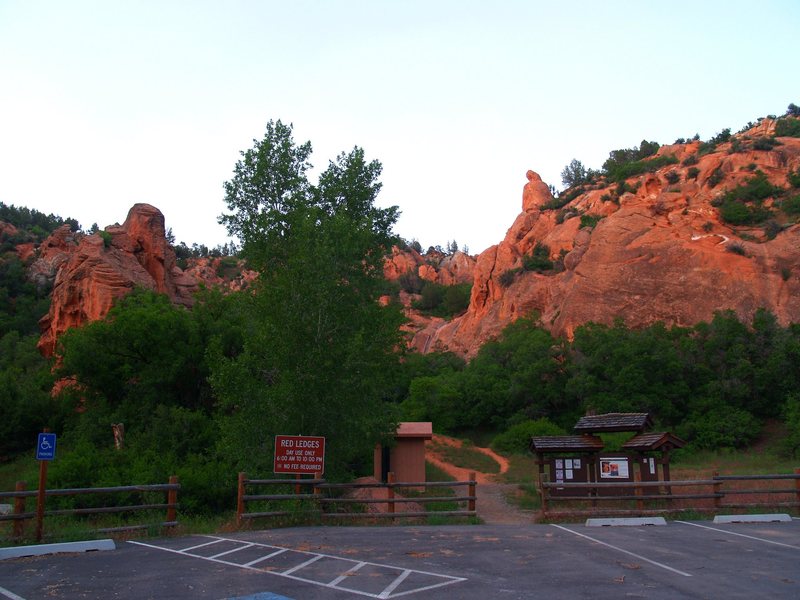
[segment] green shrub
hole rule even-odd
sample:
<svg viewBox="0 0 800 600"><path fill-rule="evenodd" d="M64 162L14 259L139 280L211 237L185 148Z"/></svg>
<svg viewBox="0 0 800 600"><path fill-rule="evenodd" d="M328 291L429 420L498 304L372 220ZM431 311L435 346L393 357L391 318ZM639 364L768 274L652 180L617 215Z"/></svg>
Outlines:
<svg viewBox="0 0 800 600"><path fill-rule="evenodd" d="M515 281L517 274L522 270L517 268L518 269L509 269L505 271L499 276L498 281L502 288L506 288L510 286Z"/></svg>
<svg viewBox="0 0 800 600"><path fill-rule="evenodd" d="M779 119L776 123L775 135L778 137L800 137L800 119L787 117Z"/></svg>
<svg viewBox="0 0 800 600"><path fill-rule="evenodd" d="M698 158L696 154L692 154L687 157L682 161L681 165L684 166L689 166L696 165L698 162Z"/></svg>
<svg viewBox="0 0 800 600"><path fill-rule="evenodd" d="M605 217L602 215L597 215L585 214L581 215L580 222L580 228L593 228Z"/></svg>
<svg viewBox="0 0 800 600"><path fill-rule="evenodd" d="M758 151L768 151L773 149L777 145L780 143L773 137L760 137L755 139L752 143L752 149Z"/></svg>
<svg viewBox="0 0 800 600"><path fill-rule="evenodd" d="M760 171L756 171L755 175L744 184L729 191L716 201L720 208L720 215L725 222L735 225L757 224L766 221L771 215L771 211L760 204L763 200L780 193L781 189L771 184L765 174Z"/></svg>
<svg viewBox="0 0 800 600"><path fill-rule="evenodd" d="M447 286L443 298L442 305L444 312L448 315L455 315L464 311L469 307L472 285L468 283Z"/></svg>
<svg viewBox="0 0 800 600"><path fill-rule="evenodd" d="M553 262L549 258L550 254L550 250L548 246L539 242L537 242L531 255L523 256L523 269L526 271L532 271L539 272L552 270L553 266Z"/></svg>
<svg viewBox="0 0 800 600"><path fill-rule="evenodd" d="M709 177L707 181L708 185L713 188L720 183L724 179L724 174L719 166Z"/></svg>
<svg viewBox="0 0 800 600"><path fill-rule="evenodd" d="M675 184L679 182L680 180L680 176L678 172L674 171L671 171L667 173L666 172L665 177L666 181L670 184Z"/></svg>
<svg viewBox="0 0 800 600"><path fill-rule="evenodd" d="M731 132L730 128L726 128L706 142L701 142L698 151L698 155L701 156L713 152L719 144L729 141L731 137Z"/></svg>
<svg viewBox="0 0 800 600"><path fill-rule="evenodd" d="M787 179L790 185L795 188L800 188L800 169L788 173Z"/></svg>
<svg viewBox="0 0 800 600"><path fill-rule="evenodd" d="M422 290L423 282L416 272L409 270L400 275L398 279L401 289L408 293L419 294Z"/></svg>
<svg viewBox="0 0 800 600"><path fill-rule="evenodd" d="M694 448L711 450L722 449L743 448L748 446L758 435L760 428L758 420L747 411L729 406L719 406L702 415L692 415L684 425L681 432Z"/></svg>
<svg viewBox="0 0 800 600"><path fill-rule="evenodd" d="M414 303L414 308L425 311L433 310L441 304L444 298L444 294L445 290L443 285L434 282L426 281L423 285L421 292L421 298Z"/></svg>
<svg viewBox="0 0 800 600"><path fill-rule="evenodd" d="M540 206L542 210L556 210L561 208L585 192L581 185L572 189L568 193L563 193L549 201Z"/></svg>
<svg viewBox="0 0 800 600"><path fill-rule="evenodd" d="M699 173L699 169L696 167L690 167L687 171L686 178L687 180L691 179L695 179L698 177Z"/></svg>
<svg viewBox="0 0 800 600"><path fill-rule="evenodd" d="M788 457L793 458L800 457L800 396L796 393L788 397L786 403L783 408L783 418L787 426L788 432L782 443L781 449Z"/></svg>
<svg viewBox="0 0 800 600"><path fill-rule="evenodd" d="M759 205L753 206L749 205L737 200L725 200L720 207L720 216L722 220L729 224L736 225L745 225L761 223L769 219L772 214L770 210Z"/></svg>
<svg viewBox="0 0 800 600"><path fill-rule="evenodd" d="M110 246L112 242L112 236L109 232L102 230L104 231L99 231L98 234L101 238L103 242L105 248L111 247Z"/></svg>
<svg viewBox="0 0 800 600"><path fill-rule="evenodd" d="M746 256L746 250L742 244L735 242L731 242L733 243L728 244L726 248L727 251L742 256Z"/></svg>
<svg viewBox="0 0 800 600"><path fill-rule="evenodd" d="M776 221L771 219L766 222L764 226L764 231L766 238L770 240L775 238L783 229L782 225Z"/></svg>
<svg viewBox="0 0 800 600"><path fill-rule="evenodd" d="M800 215L800 195L796 195L791 197L784 200L781 204L781 209L785 214L790 215Z"/></svg>
<svg viewBox="0 0 800 600"><path fill-rule="evenodd" d="M654 172L667 165L678 163L677 157L664 155L656 158L640 160L626 163L610 165L607 169L606 174L609 180L618 182L623 181L631 177L647 172Z"/></svg>
<svg viewBox="0 0 800 600"><path fill-rule="evenodd" d="M512 454L524 454L528 452L531 437L539 436L563 435L566 433L563 429L546 418L541 418L536 420L527 420L513 426L503 433L496 436L491 443L491 447L498 452Z"/></svg>

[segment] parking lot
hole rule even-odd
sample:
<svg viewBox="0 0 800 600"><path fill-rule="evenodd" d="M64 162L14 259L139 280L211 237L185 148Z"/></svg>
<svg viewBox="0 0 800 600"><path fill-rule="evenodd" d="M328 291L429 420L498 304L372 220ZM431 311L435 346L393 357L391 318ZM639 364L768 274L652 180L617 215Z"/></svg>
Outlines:
<svg viewBox="0 0 800 600"><path fill-rule="evenodd" d="M327 527L281 529L118 542L116 550L0 560L0 599L104 598L241 599L251 600L389 598L427 599L558 598L640 598L659 599L704 598L800 598L800 520L782 523L736 524L717 525L710 522L670 522L665 526L587 527L582 524L513 526Z"/></svg>

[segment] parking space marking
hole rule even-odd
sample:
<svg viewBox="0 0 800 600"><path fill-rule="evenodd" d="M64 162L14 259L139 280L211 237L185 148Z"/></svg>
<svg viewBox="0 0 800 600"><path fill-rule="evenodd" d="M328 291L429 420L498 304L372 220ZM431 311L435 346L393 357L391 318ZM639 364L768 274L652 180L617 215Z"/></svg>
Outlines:
<svg viewBox="0 0 800 600"><path fill-rule="evenodd" d="M279 549L279 550L249 562L242 565L244 567L250 567L260 562L267 560L283 553L289 549Z"/></svg>
<svg viewBox="0 0 800 600"><path fill-rule="evenodd" d="M736 532L733 532L718 528L706 526L694 523L682 521L674 521L677 523L688 525L723 533L730 535L737 536L749 539L763 542L793 549L800 550L800 547L775 541L748 535Z"/></svg>
<svg viewBox="0 0 800 600"><path fill-rule="evenodd" d="M25 599L18 595L0 586L0 595L4 596L10 600L25 600Z"/></svg>
<svg viewBox="0 0 800 600"><path fill-rule="evenodd" d="M674 568L621 548L607 543L587 535L580 533L559 525L551 524L554 527L602 545L633 557L669 571L686 577L691 577L692 575Z"/></svg>
<svg viewBox="0 0 800 600"><path fill-rule="evenodd" d="M285 576L295 572L323 558L323 555L317 554L310 559L288 570L282 572L281 574Z"/></svg>
<svg viewBox="0 0 800 600"><path fill-rule="evenodd" d="M329 583L330 586L335 586L354 574L354 573L367 564L366 562L360 562L354 567L349 570L343 573Z"/></svg>
<svg viewBox="0 0 800 600"><path fill-rule="evenodd" d="M361 561L330 555L228 538L215 537L210 541L180 550L137 541L131 541L127 543L253 571L287 578L328 588L383 600L392 599L465 581L465 578L371 562ZM399 573L379 592L370 592L340 585L346 580L355 583L353 577L364 565ZM333 580L322 581L301 576L302 570L310 567L322 559L332 559L347 564ZM280 570L256 567L257 564L287 553L303 555L309 558L299 564ZM269 553L247 563L238 563L219 558L247 548L262 548ZM240 546L212 556L191 553L194 550L202 548L221 542L235 543ZM399 591L400 586L409 582L412 576L419 576L422 580L418 584L426 583L420 587L413 587ZM430 583L432 578L442 580L436 583Z"/></svg>
<svg viewBox="0 0 800 600"><path fill-rule="evenodd" d="M220 553L212 556L208 558L217 558L221 556L228 555L245 549L249 548L253 546L253 544L246 544L246 545L229 550Z"/></svg>
<svg viewBox="0 0 800 600"><path fill-rule="evenodd" d="M390 584L384 589L379 598L388 598L393 591L413 572L409 570L405 570Z"/></svg>

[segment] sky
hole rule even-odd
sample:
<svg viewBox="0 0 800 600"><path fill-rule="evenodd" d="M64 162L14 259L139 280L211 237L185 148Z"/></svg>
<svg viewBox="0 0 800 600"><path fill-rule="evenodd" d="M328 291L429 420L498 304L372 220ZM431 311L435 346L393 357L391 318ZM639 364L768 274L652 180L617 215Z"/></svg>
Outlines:
<svg viewBox="0 0 800 600"><path fill-rule="evenodd" d="M474 255L501 241L521 209L522 190L529 168L560 190L562 168L576 157L587 167L599 168L611 150L638 145L643 138L664 144L698 133L705 140L727 127L737 130L762 116L784 113L789 103L800 104L800 3L796 0L726 1L486 1L225 0L88 1L0 0L0 202L77 219L84 228L122 223L133 203L145 202L160 208L177 241L215 246L230 240L217 219L225 210L223 183L231 178L240 153L262 138L269 119L293 124L295 142L312 142L312 179L339 154L358 146L383 165L380 206L398 205L402 213L394 231L426 248L455 241Z"/></svg>

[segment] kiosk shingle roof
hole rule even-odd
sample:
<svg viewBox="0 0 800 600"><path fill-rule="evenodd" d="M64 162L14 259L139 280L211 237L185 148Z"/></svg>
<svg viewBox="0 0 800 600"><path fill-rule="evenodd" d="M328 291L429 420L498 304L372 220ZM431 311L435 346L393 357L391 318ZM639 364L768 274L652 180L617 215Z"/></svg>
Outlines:
<svg viewBox="0 0 800 600"><path fill-rule="evenodd" d="M580 418L574 428L576 432L586 433L630 431L641 432L653 425L649 413L608 413L600 415L589 415Z"/></svg>
<svg viewBox="0 0 800 600"><path fill-rule="evenodd" d="M570 436L535 436L531 438L530 447L531 451L543 453L586 451L593 452L602 450L604 446L603 442L600 438L590 435L572 435Z"/></svg>
<svg viewBox="0 0 800 600"><path fill-rule="evenodd" d="M687 442L668 432L661 432L659 433L647 433L638 435L632 438L623 444L623 449L628 449L644 451L649 450L657 450L667 444L671 445L674 448L682 448Z"/></svg>

